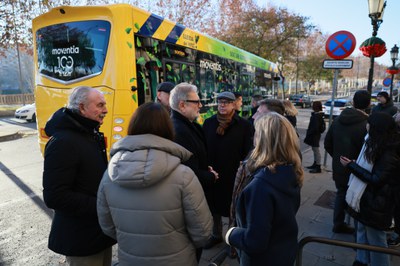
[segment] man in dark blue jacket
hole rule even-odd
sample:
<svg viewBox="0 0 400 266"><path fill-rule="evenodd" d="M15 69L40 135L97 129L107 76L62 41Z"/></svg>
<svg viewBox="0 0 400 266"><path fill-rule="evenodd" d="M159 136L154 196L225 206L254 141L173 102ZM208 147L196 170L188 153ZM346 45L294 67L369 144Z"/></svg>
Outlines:
<svg viewBox="0 0 400 266"><path fill-rule="evenodd" d="M106 146L103 135L99 129L107 112L106 103L103 95L98 91L90 87L81 86L74 89L69 98L67 108L62 108L55 112L46 125L45 129L46 133L50 138L46 146L44 155L43 190L44 201L49 208L54 209L54 215L52 223L48 246L54 252L65 255L68 265L87 265L96 266L111 265L112 254L111 247L116 241L103 234L98 222L96 206L98 185L107 166Z"/></svg>

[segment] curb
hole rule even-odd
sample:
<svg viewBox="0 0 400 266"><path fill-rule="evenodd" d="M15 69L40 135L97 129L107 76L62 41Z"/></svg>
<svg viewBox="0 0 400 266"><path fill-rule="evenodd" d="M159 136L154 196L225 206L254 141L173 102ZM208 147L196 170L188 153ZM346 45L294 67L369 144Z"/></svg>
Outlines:
<svg viewBox="0 0 400 266"><path fill-rule="evenodd" d="M19 131L17 132L4 135L0 135L0 142L3 142L17 139L25 137L30 135L34 135L37 134L37 130L31 131L27 130L29 131Z"/></svg>

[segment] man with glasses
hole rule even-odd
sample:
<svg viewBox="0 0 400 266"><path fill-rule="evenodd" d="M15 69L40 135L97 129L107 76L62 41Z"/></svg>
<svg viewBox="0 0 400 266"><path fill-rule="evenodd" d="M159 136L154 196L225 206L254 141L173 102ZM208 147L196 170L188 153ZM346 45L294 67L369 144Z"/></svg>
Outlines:
<svg viewBox="0 0 400 266"><path fill-rule="evenodd" d="M175 131L175 142L179 144L188 150L193 153L190 159L183 163L192 169L198 178L203 188L205 194L207 199L210 190L218 178L218 174L212 167L208 165L207 149L205 136L202 127L195 121L200 114L200 109L202 105L198 95L196 86L186 83L179 83L170 93L171 117ZM197 256L198 262L201 256L202 249L197 249Z"/></svg>
<svg viewBox="0 0 400 266"><path fill-rule="evenodd" d="M252 142L254 131L250 122L242 118L235 112L236 106L236 100L235 95L231 92L225 91L218 94L217 99L218 106L217 114L204 121L203 127L207 141L209 161L213 167L219 174L219 178L213 186L209 195L209 203L210 209L213 215L214 224L212 236L204 248L210 248L222 241L222 216L229 217L233 188L236 174L240 161L244 160L248 153L252 148Z"/></svg>

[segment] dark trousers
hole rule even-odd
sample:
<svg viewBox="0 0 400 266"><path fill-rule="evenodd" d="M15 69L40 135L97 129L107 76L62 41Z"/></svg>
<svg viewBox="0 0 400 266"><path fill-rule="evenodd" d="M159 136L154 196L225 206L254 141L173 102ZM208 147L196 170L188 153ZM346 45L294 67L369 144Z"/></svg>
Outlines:
<svg viewBox="0 0 400 266"><path fill-rule="evenodd" d="M334 206L333 221L333 223L334 227L339 226L344 224L345 218L345 209L346 211L347 204L345 200L347 189L347 184L342 184L335 181L335 185L337 190L336 195Z"/></svg>
<svg viewBox="0 0 400 266"><path fill-rule="evenodd" d="M222 238L222 216L218 214L212 214L213 218L213 227L212 236L214 236L216 238Z"/></svg>

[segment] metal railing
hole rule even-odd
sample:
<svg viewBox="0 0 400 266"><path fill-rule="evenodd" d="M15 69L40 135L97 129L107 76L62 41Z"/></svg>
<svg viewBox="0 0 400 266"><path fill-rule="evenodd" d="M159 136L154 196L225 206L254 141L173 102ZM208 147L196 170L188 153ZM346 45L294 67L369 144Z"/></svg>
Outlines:
<svg viewBox="0 0 400 266"><path fill-rule="evenodd" d="M376 246L361 244L350 242L319 237L308 236L303 238L299 241L299 249L297 253L296 262L296 266L302 266L302 259L303 247L307 244L313 242L325 244L330 245L339 246L349 248L357 249L361 249L370 251L383 253L391 255L399 256L400 258L400 251L394 249Z"/></svg>
<svg viewBox="0 0 400 266"><path fill-rule="evenodd" d="M30 104L34 102L35 100L34 94L10 94L8 95L0 95L0 104L3 105L12 105L19 104L28 103Z"/></svg>

